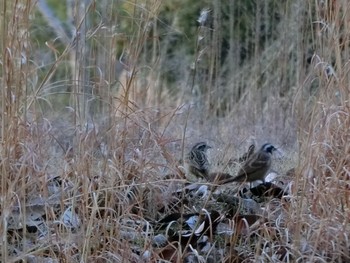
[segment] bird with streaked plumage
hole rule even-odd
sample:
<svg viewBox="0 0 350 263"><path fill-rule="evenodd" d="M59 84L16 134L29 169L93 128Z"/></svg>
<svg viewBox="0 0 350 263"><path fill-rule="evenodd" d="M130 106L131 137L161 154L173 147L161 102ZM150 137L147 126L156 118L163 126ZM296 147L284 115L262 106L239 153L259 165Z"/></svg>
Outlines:
<svg viewBox="0 0 350 263"><path fill-rule="evenodd" d="M267 173L271 166L271 157L273 152L277 150L273 145L269 143L265 143L260 149L260 150L252 154L243 164L238 173L236 177L229 178L221 183L240 182L247 182L251 183L251 182L259 180L265 183L265 177Z"/></svg>
<svg viewBox="0 0 350 263"><path fill-rule="evenodd" d="M207 153L206 153L208 149L213 148L210 146L206 144L208 143L203 142L199 142L194 145L191 150L186 156L185 161L186 169L189 174L193 175L198 179L202 178L207 180L208 179L210 164L207 157Z"/></svg>

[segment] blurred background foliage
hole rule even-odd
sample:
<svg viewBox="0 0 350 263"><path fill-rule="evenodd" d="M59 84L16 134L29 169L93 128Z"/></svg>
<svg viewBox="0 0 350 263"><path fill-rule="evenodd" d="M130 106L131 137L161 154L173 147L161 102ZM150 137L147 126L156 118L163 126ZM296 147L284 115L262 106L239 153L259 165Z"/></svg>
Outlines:
<svg viewBox="0 0 350 263"><path fill-rule="evenodd" d="M328 6L308 1L249 0L223 1L150 0L144 1L71 1L42 1L35 6L30 19L31 60L37 73L32 83L35 91L35 85L43 84L39 94L55 108L72 105L72 91L82 95L81 112L91 115L111 112L111 107L117 107L112 98L119 100L129 99L139 107L177 106L186 102L194 108L193 118L202 120L214 117L235 117L238 123L258 127L267 126L274 130L295 125L291 117L294 96L301 85L305 85L302 91L302 106L310 103L318 89L317 78L308 82L312 56L316 55L330 65L336 64L334 56L320 48L315 41L328 41L320 35L322 24L313 22L330 20L331 1ZM207 16L205 20L200 22L201 13ZM267 125L268 119L274 119L271 124Z"/></svg>

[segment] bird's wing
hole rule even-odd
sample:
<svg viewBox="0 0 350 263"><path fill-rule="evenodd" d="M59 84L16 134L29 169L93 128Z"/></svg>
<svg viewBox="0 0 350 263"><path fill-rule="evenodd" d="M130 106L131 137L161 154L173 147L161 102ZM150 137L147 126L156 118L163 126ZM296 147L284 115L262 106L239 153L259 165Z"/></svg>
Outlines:
<svg viewBox="0 0 350 263"><path fill-rule="evenodd" d="M239 176L253 173L259 170L266 168L266 167L268 164L269 157L264 154L265 153L259 153L259 152L255 154L251 156L251 157L243 166L240 170L237 176Z"/></svg>
<svg viewBox="0 0 350 263"><path fill-rule="evenodd" d="M250 145L248 150L247 152L247 156L249 159L250 155L251 157L254 152L255 150L255 145L253 144L251 145Z"/></svg>
<svg viewBox="0 0 350 263"><path fill-rule="evenodd" d="M204 152L196 151L192 151L190 154L190 159L192 162L190 163L198 169L203 169L208 163L208 161Z"/></svg>

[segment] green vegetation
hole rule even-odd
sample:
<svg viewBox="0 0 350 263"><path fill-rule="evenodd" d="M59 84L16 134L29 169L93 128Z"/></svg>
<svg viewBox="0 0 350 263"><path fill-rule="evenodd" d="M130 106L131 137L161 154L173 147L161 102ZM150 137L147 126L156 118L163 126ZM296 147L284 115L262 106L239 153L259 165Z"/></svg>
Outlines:
<svg viewBox="0 0 350 263"><path fill-rule="evenodd" d="M0 206L1 262L142 262L189 262L191 256L199 262L345 262L350 261L350 198L350 147L349 54L350 27L349 4L347 0L325 1L300 0L292 1L269 0L203 1L176 0L108 1L19 1L1 2L1 91ZM204 140L213 147L210 152L211 171L235 174L237 169L228 164L243 153L252 141L258 146L269 141L284 152L283 157L274 156L273 168L289 194L281 199L264 199L253 212L247 208L249 201L239 197L240 184L235 183L215 188L235 205L221 207L215 192L193 198L179 191L185 187L184 156L193 144ZM204 251L190 243L169 242L159 247L154 245L159 233L156 222L178 212L178 219L197 211L204 218L210 214L225 222L225 234L210 233L211 249ZM162 234L173 234L184 226L175 224L174 229L166 226Z"/></svg>

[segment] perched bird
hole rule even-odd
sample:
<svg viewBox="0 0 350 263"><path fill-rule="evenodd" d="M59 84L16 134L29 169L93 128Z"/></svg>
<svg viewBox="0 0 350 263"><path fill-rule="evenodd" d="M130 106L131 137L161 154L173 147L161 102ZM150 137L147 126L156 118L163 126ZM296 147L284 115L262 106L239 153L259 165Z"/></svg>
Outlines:
<svg viewBox="0 0 350 263"><path fill-rule="evenodd" d="M271 166L271 156L274 150L278 150L271 144L266 142L261 148L261 149L250 156L243 165L239 171L236 177L231 178L227 179L224 183L237 182L252 182L258 180L265 182L265 177L267 173Z"/></svg>
<svg viewBox="0 0 350 263"><path fill-rule="evenodd" d="M204 142L199 142L194 145L191 150L187 155L185 161L187 167L187 171L191 174L195 176L197 178L201 178L208 179L209 171L209 162L207 158L206 151L212 147L208 145Z"/></svg>

